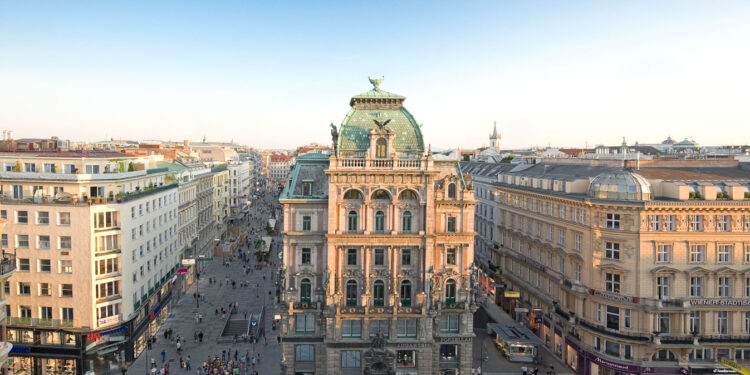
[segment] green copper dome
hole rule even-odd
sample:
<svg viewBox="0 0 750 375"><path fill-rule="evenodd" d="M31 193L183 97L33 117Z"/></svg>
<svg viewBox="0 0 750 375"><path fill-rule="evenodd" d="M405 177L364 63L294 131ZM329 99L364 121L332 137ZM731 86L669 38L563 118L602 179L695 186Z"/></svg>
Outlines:
<svg viewBox="0 0 750 375"><path fill-rule="evenodd" d="M355 96L351 98L350 105L352 107L345 117L340 127L337 147L340 155L345 156L349 155L362 156L369 146L369 131L377 127L376 121L381 124L388 123L384 126L394 133L393 147L400 157L417 156L421 157L424 152L424 146L420 127L414 118L403 105L405 97L379 89L382 79L370 79L373 89Z"/></svg>

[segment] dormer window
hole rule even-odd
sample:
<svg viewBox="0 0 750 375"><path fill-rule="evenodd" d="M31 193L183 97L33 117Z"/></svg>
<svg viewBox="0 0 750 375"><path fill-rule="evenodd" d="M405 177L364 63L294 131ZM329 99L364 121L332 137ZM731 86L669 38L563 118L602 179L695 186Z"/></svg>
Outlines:
<svg viewBox="0 0 750 375"><path fill-rule="evenodd" d="M452 183L448 185L448 198L453 199L457 198L456 197L456 185L453 183Z"/></svg>
<svg viewBox="0 0 750 375"><path fill-rule="evenodd" d="M303 182L303 196L311 196L312 194L312 182Z"/></svg>
<svg viewBox="0 0 750 375"><path fill-rule="evenodd" d="M387 158L387 143L386 139L383 138L379 138L376 142L376 158Z"/></svg>

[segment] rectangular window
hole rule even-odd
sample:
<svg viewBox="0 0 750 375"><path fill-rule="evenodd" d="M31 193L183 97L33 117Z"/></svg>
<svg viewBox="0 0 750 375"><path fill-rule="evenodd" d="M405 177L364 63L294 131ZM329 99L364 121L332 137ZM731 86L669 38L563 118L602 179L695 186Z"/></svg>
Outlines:
<svg viewBox="0 0 750 375"><path fill-rule="evenodd" d="M51 261L48 259L39 259L38 262L38 272L42 272L47 273L51 272Z"/></svg>
<svg viewBox="0 0 750 375"><path fill-rule="evenodd" d="M51 296L51 291L50 284L48 283L40 283L39 286L39 295L42 296Z"/></svg>
<svg viewBox="0 0 750 375"><path fill-rule="evenodd" d="M24 162L23 164L23 168L25 172L36 172L36 164L34 163L28 162Z"/></svg>
<svg viewBox="0 0 750 375"><path fill-rule="evenodd" d="M30 271L30 262L28 258L18 258L18 270L27 272Z"/></svg>
<svg viewBox="0 0 750 375"><path fill-rule="evenodd" d="M577 251L581 251L581 235L577 234L575 234L574 239L574 249Z"/></svg>
<svg viewBox="0 0 750 375"><path fill-rule="evenodd" d="M28 224L28 211L16 211L16 224Z"/></svg>
<svg viewBox="0 0 750 375"><path fill-rule="evenodd" d="M397 367L416 367L416 355L415 351L411 350L397 350L396 363Z"/></svg>
<svg viewBox="0 0 750 375"><path fill-rule="evenodd" d="M733 245L728 245L724 244L726 245L718 245L717 254L717 262L720 263L730 263L731 261L731 256Z"/></svg>
<svg viewBox="0 0 750 375"><path fill-rule="evenodd" d="M303 264L307 265L311 264L311 248L302 248L301 257L301 264Z"/></svg>
<svg viewBox="0 0 750 375"><path fill-rule="evenodd" d="M401 258L401 262L402 266L410 266L411 264L411 250L405 249L403 250L402 251Z"/></svg>
<svg viewBox="0 0 750 375"><path fill-rule="evenodd" d="M719 277L717 278L718 282L718 296L721 297L731 297L731 289L730 278L728 277Z"/></svg>
<svg viewBox="0 0 750 375"><path fill-rule="evenodd" d="M580 283L581 281L581 266L579 263L575 263L575 281Z"/></svg>
<svg viewBox="0 0 750 375"><path fill-rule="evenodd" d="M31 284L28 282L18 282L18 294L21 295L30 295L31 293Z"/></svg>
<svg viewBox="0 0 750 375"><path fill-rule="evenodd" d="M651 230L654 231L661 231L662 229L662 219L661 215L652 215L651 218Z"/></svg>
<svg viewBox="0 0 750 375"><path fill-rule="evenodd" d="M59 239L59 245L61 250L68 250L72 249L72 238L69 236L60 236Z"/></svg>
<svg viewBox="0 0 750 375"><path fill-rule="evenodd" d="M705 249L705 245L691 245L690 248L690 254L689 259L690 263L703 263L705 258L704 259Z"/></svg>
<svg viewBox="0 0 750 375"><path fill-rule="evenodd" d="M456 248L448 248L446 251L446 264L451 265L456 265Z"/></svg>
<svg viewBox="0 0 750 375"><path fill-rule="evenodd" d="M690 333L696 335L696 334L700 334L701 330L701 313L698 311L692 311L690 312L689 325Z"/></svg>
<svg viewBox="0 0 750 375"><path fill-rule="evenodd" d="M310 182L303 182L303 195L306 196L311 196L312 194L312 183Z"/></svg>
<svg viewBox="0 0 750 375"><path fill-rule="evenodd" d="M609 259L618 260L620 259L620 244L615 242L605 242L605 258Z"/></svg>
<svg viewBox="0 0 750 375"><path fill-rule="evenodd" d="M702 291L703 281L703 277L691 277L690 280L690 296L693 297L702 297L703 295Z"/></svg>
<svg viewBox="0 0 750 375"><path fill-rule="evenodd" d="M631 309L624 309L624 328L630 329L631 328L632 328Z"/></svg>
<svg viewBox="0 0 750 375"><path fill-rule="evenodd" d="M59 212L58 215L58 225L63 226L67 226L71 225L71 217L69 212Z"/></svg>
<svg viewBox="0 0 750 375"><path fill-rule="evenodd" d="M342 338L361 338L361 329L362 321L357 319L351 319L347 320L342 320Z"/></svg>
<svg viewBox="0 0 750 375"><path fill-rule="evenodd" d="M374 252L375 252L374 257L374 264L377 266L383 266L384 264L384 256L385 250L383 249L375 249Z"/></svg>
<svg viewBox="0 0 750 375"><path fill-rule="evenodd" d="M388 338L390 329L389 320L370 320L370 327L369 334L370 338L375 337L378 332L382 333L385 338Z"/></svg>
<svg viewBox="0 0 750 375"><path fill-rule="evenodd" d="M728 312L726 311L718 311L717 314L717 328L718 334L723 335L727 335L728 333Z"/></svg>
<svg viewBox="0 0 750 375"><path fill-rule="evenodd" d="M450 216L447 219L447 232L451 233L455 233L456 231L456 217Z"/></svg>
<svg viewBox="0 0 750 375"><path fill-rule="evenodd" d="M397 319L397 334L398 338L417 338L417 319Z"/></svg>
<svg viewBox="0 0 750 375"><path fill-rule="evenodd" d="M459 315L455 314L443 314L440 318L440 331L443 333L459 333Z"/></svg>
<svg viewBox="0 0 750 375"><path fill-rule="evenodd" d="M659 299L664 300L669 299L670 292L669 283L669 277L663 276L659 276L661 277L657 277L657 295Z"/></svg>
<svg viewBox="0 0 750 375"><path fill-rule="evenodd" d="M559 235L558 242L560 245L564 245L565 241L565 231L562 229L559 230Z"/></svg>
<svg viewBox="0 0 750 375"><path fill-rule="evenodd" d="M658 245L657 248L657 263L670 263L671 261L672 245Z"/></svg>
<svg viewBox="0 0 750 375"><path fill-rule="evenodd" d="M746 245L744 249L743 260L744 263L746 264L750 264L750 245Z"/></svg>
<svg viewBox="0 0 750 375"><path fill-rule="evenodd" d="M357 250L355 249L348 249L347 252L347 265L352 266L356 266L357 264Z"/></svg>
<svg viewBox="0 0 750 375"><path fill-rule="evenodd" d="M658 318L658 323L659 321L658 327L659 333L669 334L670 332L670 313L659 313Z"/></svg>
<svg viewBox="0 0 750 375"><path fill-rule="evenodd" d="M48 225L49 223L49 212L43 211L39 211L41 212L37 212L37 224L40 225Z"/></svg>
<svg viewBox="0 0 750 375"><path fill-rule="evenodd" d="M311 216L303 216L302 225L302 230L305 231L311 231Z"/></svg>
<svg viewBox="0 0 750 375"><path fill-rule="evenodd" d="M703 231L703 219L702 215L689 215L689 223L690 231L697 232Z"/></svg>
<svg viewBox="0 0 750 375"><path fill-rule="evenodd" d="M7 248L8 246L8 235L4 233L0 236L2 236L2 248Z"/></svg>
<svg viewBox="0 0 750 375"><path fill-rule="evenodd" d="M620 344L616 342L608 341L610 340L605 340L605 353L616 357L620 357Z"/></svg>
<svg viewBox="0 0 750 375"><path fill-rule="evenodd" d="M39 235L37 238L37 248L40 249L49 249L50 247L50 236L46 235Z"/></svg>
<svg viewBox="0 0 750 375"><path fill-rule="evenodd" d="M620 229L620 216L619 214L607 213L606 216L606 228L611 229Z"/></svg>
<svg viewBox="0 0 750 375"><path fill-rule="evenodd" d="M605 273L605 290L612 293L620 293L620 275L611 273Z"/></svg>
<svg viewBox="0 0 750 375"><path fill-rule="evenodd" d="M40 318L43 319L51 320L52 318L52 307L48 306L41 306L40 309Z"/></svg>
<svg viewBox="0 0 750 375"><path fill-rule="evenodd" d="M295 357L296 361L301 362L305 362L314 361L314 345L306 344L301 345L295 345Z"/></svg>
<svg viewBox="0 0 750 375"><path fill-rule="evenodd" d="M667 231L675 231L675 224L676 220L675 215L664 215L664 230Z"/></svg>
<svg viewBox="0 0 750 375"><path fill-rule="evenodd" d="M360 351L346 350L341 352L341 368L361 368L361 355Z"/></svg>
<svg viewBox="0 0 750 375"><path fill-rule="evenodd" d="M619 330L620 328L619 319L620 321L619 308L615 306L611 306L607 305L606 308L606 326L608 329Z"/></svg>
<svg viewBox="0 0 750 375"><path fill-rule="evenodd" d="M73 308L62 308L61 311L61 316L63 321L73 321L74 317L74 312Z"/></svg>
<svg viewBox="0 0 750 375"><path fill-rule="evenodd" d="M315 333L315 316L312 314L295 314L295 331L298 333Z"/></svg>
<svg viewBox="0 0 750 375"><path fill-rule="evenodd" d="M59 263L59 272L62 273L72 273L72 260L60 260Z"/></svg>
<svg viewBox="0 0 750 375"><path fill-rule="evenodd" d="M716 218L717 227L717 231L722 232L728 232L731 230L730 223L730 216L728 215L718 215Z"/></svg>
<svg viewBox="0 0 750 375"><path fill-rule="evenodd" d="M15 245L19 248L28 248L29 246L29 239L28 235L23 235L19 234L17 235L16 236L16 241L17 245Z"/></svg>
<svg viewBox="0 0 750 375"><path fill-rule="evenodd" d="M744 324L745 332L746 334L750 335L750 311L746 311L744 315Z"/></svg>

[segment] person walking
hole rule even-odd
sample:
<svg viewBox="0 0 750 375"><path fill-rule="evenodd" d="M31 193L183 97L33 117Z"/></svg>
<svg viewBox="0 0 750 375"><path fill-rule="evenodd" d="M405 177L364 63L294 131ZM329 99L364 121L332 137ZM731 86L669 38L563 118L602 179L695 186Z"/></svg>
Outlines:
<svg viewBox="0 0 750 375"><path fill-rule="evenodd" d="M161 352L162 360L162 362L165 362L165 359L166 353L164 348Z"/></svg>

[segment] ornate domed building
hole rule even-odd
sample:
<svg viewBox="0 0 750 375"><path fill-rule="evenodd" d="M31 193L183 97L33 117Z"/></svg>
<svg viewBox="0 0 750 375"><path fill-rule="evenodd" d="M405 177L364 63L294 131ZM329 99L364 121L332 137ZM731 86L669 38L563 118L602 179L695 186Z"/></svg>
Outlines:
<svg viewBox="0 0 750 375"><path fill-rule="evenodd" d="M464 374L472 372L473 313L476 309L473 284L474 236L474 193L470 179L462 173L457 160L435 159L425 149L420 125L403 105L405 97L380 90L382 79L370 79L373 89L351 98L349 111L339 127L330 125L334 150L329 159L320 154L299 158L280 197L284 210L282 290L282 367L285 374Z"/></svg>
<svg viewBox="0 0 750 375"><path fill-rule="evenodd" d="M588 196L593 198L617 200L636 200L638 201L651 199L651 187L649 182L639 174L625 170L616 170L604 172L594 177L589 185Z"/></svg>

